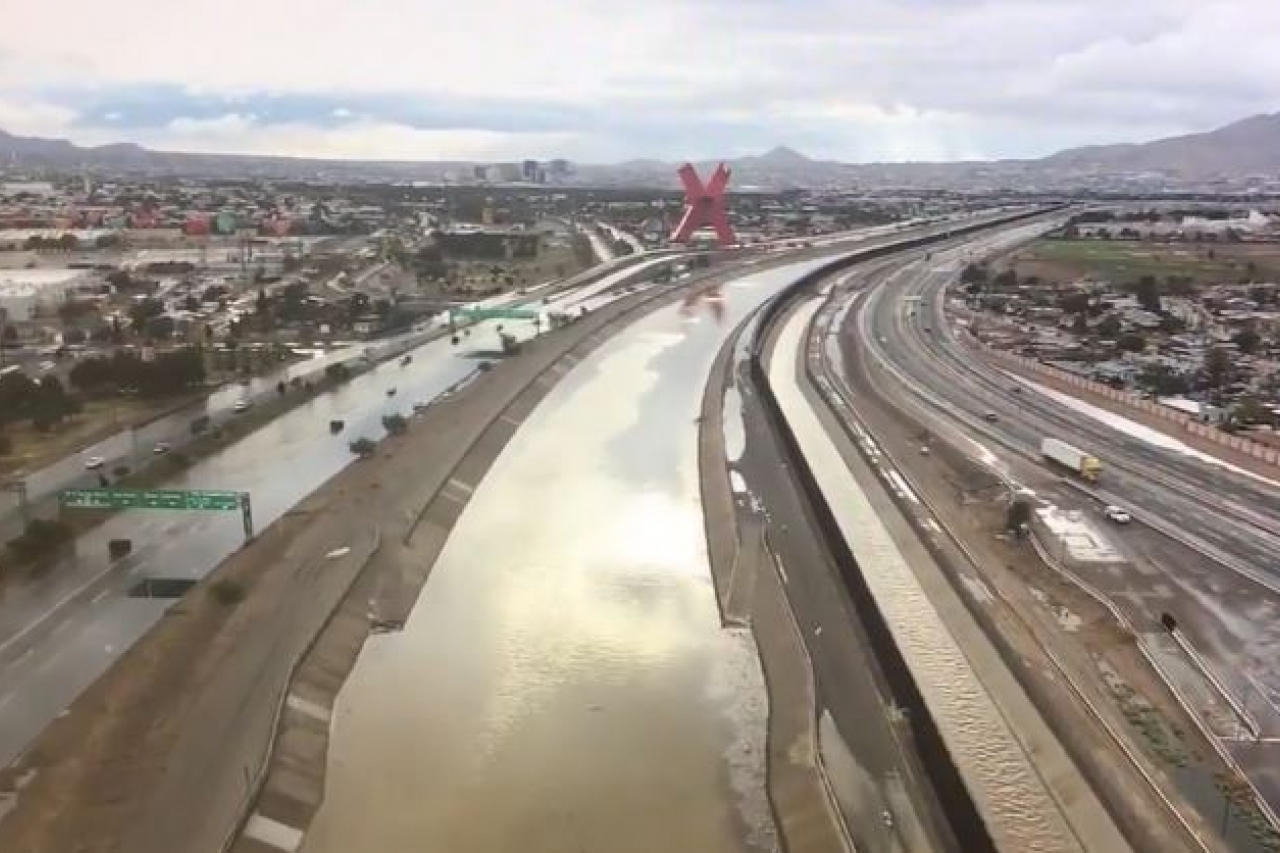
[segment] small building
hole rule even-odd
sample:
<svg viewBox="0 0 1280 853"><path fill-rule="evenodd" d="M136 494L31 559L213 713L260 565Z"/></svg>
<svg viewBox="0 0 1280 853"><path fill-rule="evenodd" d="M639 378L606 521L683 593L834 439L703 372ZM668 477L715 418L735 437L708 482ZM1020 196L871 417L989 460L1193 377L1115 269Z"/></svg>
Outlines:
<svg viewBox="0 0 1280 853"><path fill-rule="evenodd" d="M91 272L80 269L38 269L0 270L0 308L5 314L9 322L29 322L42 311L50 310L56 305L66 300L71 292L88 282Z"/></svg>
<svg viewBox="0 0 1280 853"><path fill-rule="evenodd" d="M1165 397L1157 399L1160 404L1174 409L1190 416L1201 423L1219 424L1227 418L1227 412L1224 408L1201 402L1181 397Z"/></svg>

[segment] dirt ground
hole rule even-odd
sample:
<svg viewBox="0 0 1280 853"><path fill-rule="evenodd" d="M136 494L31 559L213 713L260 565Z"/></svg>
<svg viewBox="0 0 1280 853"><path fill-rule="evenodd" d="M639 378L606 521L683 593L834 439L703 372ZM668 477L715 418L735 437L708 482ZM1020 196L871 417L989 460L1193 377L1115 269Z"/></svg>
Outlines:
<svg viewBox="0 0 1280 853"><path fill-rule="evenodd" d="M1087 277L1119 283L1133 281L1148 273L1162 280L1168 276L1184 276L1200 284L1233 283L1247 277L1259 281L1274 281L1280 278L1280 243L1165 243L1141 241L1040 239L1019 250L1000 266L1013 267L1020 277L1036 275L1044 280L1064 283Z"/></svg>

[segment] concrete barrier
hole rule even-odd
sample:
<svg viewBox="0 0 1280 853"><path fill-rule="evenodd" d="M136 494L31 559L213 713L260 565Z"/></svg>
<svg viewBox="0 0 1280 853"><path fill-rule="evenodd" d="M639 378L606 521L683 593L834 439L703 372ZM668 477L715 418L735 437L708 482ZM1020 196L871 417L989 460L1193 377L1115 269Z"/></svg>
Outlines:
<svg viewBox="0 0 1280 853"><path fill-rule="evenodd" d="M1122 392L1112 387L1013 353L997 349L979 341L977 346L992 361L1003 367L1032 379L1045 377L1072 388L1080 389L1103 399L1112 401L1137 413L1149 414L1166 423L1172 428L1164 431L1173 434L1184 432L1270 465L1280 465L1280 454L1273 448L1244 436L1233 435L1201 422L1178 410L1149 400L1145 400L1129 392Z"/></svg>

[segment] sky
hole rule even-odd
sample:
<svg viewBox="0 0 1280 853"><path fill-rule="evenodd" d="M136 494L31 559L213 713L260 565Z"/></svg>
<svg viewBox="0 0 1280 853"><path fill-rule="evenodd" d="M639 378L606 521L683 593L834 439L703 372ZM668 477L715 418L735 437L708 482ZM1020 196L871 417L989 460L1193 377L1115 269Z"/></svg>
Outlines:
<svg viewBox="0 0 1280 853"><path fill-rule="evenodd" d="M1074 145L1148 139L1211 128L1252 114L1280 111L1280 2L1271 0L562 0L518 4L512 0L75 0L6 0L0 19L0 128L13 134L63 137L85 145L129 140L157 149L373 159L494 160L564 157L578 162L733 157L787 145L810 156L856 162L1041 156Z"/></svg>

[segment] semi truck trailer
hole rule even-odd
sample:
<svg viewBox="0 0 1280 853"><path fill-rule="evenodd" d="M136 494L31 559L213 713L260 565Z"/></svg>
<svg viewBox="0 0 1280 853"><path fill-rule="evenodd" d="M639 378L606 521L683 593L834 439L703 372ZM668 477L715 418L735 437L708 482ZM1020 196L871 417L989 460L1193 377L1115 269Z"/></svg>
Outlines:
<svg viewBox="0 0 1280 853"><path fill-rule="evenodd" d="M1098 459L1090 454L1062 440L1046 436L1041 442L1041 455L1050 463L1068 469L1086 481L1092 483L1096 482L1101 474L1102 466Z"/></svg>

